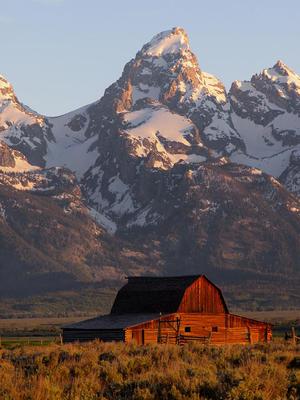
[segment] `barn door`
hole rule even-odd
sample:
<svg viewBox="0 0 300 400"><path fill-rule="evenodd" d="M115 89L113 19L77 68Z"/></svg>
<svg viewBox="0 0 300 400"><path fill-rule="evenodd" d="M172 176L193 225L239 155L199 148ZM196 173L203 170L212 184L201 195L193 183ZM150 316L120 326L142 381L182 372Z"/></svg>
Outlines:
<svg viewBox="0 0 300 400"><path fill-rule="evenodd" d="M140 345L145 343L145 333L144 329L137 329L132 331L132 338L136 343Z"/></svg>

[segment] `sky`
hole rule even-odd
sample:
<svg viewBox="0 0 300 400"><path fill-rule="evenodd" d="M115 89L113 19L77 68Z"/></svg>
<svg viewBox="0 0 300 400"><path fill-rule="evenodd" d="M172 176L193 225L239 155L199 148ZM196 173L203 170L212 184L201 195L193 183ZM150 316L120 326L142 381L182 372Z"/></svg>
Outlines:
<svg viewBox="0 0 300 400"><path fill-rule="evenodd" d="M60 115L90 103L100 98L108 86L121 76L124 65L135 55L138 50L156 34L176 26L182 26L189 35L191 48L198 58L202 70L213 74L223 81L228 90L234 80L249 79L253 74L273 65L279 58L300 74L300 54L299 50L300 28L300 0L171 0L125 0L0 0L0 36L1 42L0 74L4 76L11 82L20 101L41 113L50 116Z"/></svg>

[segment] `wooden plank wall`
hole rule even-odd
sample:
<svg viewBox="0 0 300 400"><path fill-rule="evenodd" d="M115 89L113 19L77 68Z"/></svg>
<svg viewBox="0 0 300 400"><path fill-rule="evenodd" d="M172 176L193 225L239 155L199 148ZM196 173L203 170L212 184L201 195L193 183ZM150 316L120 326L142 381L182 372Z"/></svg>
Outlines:
<svg viewBox="0 0 300 400"><path fill-rule="evenodd" d="M208 313L225 313L227 312L225 304L220 291L210 282L204 277L202 277L197 280L189 287L186 290L183 297L180 305L177 311L187 313L187 312Z"/></svg>
<svg viewBox="0 0 300 400"><path fill-rule="evenodd" d="M104 341L124 341L124 332L122 329L108 330L89 330L69 329L63 329L63 342L66 343L77 341L83 342L84 341L91 341L97 339Z"/></svg>
<svg viewBox="0 0 300 400"><path fill-rule="evenodd" d="M161 321L170 320L175 320L178 316L180 319L180 335L187 339L196 340L195 337L199 337L199 342L204 338L209 338L210 344L243 344L270 341L271 337L271 327L267 324L257 321L233 315L223 314L208 314L186 313L179 313L161 317ZM144 344L153 342L157 342L158 334L158 320L154 320L125 330L125 342L135 341L139 344ZM161 323L160 334L166 342L175 343L176 331L176 322L172 323ZM185 332L186 326L190 327L190 332Z"/></svg>

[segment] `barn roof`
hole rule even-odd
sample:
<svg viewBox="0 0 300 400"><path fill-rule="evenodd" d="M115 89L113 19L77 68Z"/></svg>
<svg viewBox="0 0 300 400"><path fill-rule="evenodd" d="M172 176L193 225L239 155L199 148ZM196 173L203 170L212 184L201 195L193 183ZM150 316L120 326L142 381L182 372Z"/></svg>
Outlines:
<svg viewBox="0 0 300 400"><path fill-rule="evenodd" d="M124 287L119 290L111 311L112 314L135 313L154 313L158 312L165 313L172 313L176 312L180 304L186 289L194 282L204 275L194 275L190 276L160 277L128 277L128 282Z"/></svg>
<svg viewBox="0 0 300 400"><path fill-rule="evenodd" d="M151 320L157 319L162 315L159 313L151 313L149 314L129 314L115 315L109 314L86 320L76 323L64 326L63 329L94 330L117 329L122 329Z"/></svg>

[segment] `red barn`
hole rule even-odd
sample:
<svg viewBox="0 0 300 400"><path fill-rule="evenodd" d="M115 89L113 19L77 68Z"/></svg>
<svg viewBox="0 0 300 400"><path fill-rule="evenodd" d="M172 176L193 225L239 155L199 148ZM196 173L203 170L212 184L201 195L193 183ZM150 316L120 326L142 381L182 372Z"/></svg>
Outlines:
<svg viewBox="0 0 300 400"><path fill-rule="evenodd" d="M119 341L130 342L134 341L139 344L144 344L156 342L161 343L173 343L181 344L190 341L198 341L204 343L216 344L237 343L241 344L271 341L271 325L266 323L231 314L229 312L220 289L211 282L203 275L198 276L166 277L129 277L126 285L120 289L117 295L110 314L87 320L67 326L63 328L63 336L64 342L93 340L97 338L104 341Z"/></svg>

